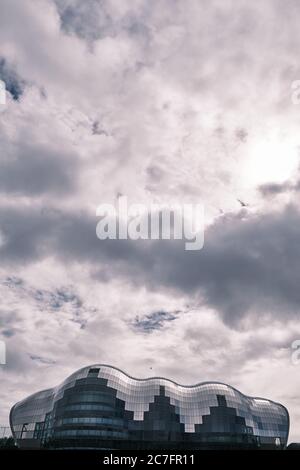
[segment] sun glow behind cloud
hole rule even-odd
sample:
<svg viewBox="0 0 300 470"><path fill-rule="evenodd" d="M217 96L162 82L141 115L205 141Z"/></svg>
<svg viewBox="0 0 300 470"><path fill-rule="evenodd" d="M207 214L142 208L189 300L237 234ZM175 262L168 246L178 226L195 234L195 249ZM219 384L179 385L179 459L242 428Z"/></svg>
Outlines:
<svg viewBox="0 0 300 470"><path fill-rule="evenodd" d="M298 149L294 142L282 141L276 136L272 136L261 141L254 142L250 149L244 164L243 173L243 177L249 186L256 187L267 182L281 183L289 179L297 169L299 161Z"/></svg>

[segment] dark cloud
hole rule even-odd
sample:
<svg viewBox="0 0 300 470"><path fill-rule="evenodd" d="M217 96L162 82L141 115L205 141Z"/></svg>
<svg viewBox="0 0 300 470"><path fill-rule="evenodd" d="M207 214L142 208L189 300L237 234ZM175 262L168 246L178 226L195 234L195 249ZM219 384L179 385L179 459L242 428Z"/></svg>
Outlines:
<svg viewBox="0 0 300 470"><path fill-rule="evenodd" d="M13 328L9 329L2 330L2 335L8 338L12 336L16 333L16 330Z"/></svg>
<svg viewBox="0 0 300 470"><path fill-rule="evenodd" d="M163 328L167 323L174 321L177 317L179 312L156 311L146 315L142 317L137 316L131 324L133 328L137 330L145 333L149 333Z"/></svg>
<svg viewBox="0 0 300 470"><path fill-rule="evenodd" d="M9 277L0 282L5 287L14 291L18 298L24 298L24 302L33 301L33 305L41 312L58 312L68 312L70 321L78 323L83 330L88 322L88 316L96 311L94 307L90 307L85 304L72 285L54 288L53 290L37 288L31 286L23 280L18 278ZM18 313L14 312L2 312L0 320L0 332L3 327L2 333L4 336L4 331L12 331L12 327L21 321ZM13 334L20 329L15 328Z"/></svg>
<svg viewBox="0 0 300 470"><path fill-rule="evenodd" d="M54 0L60 17L61 29L68 34L74 34L81 38L89 41L93 41L107 37L116 37L122 30L133 36L138 36L141 40L145 37L149 35L149 29L143 20L143 17L149 9L146 4L140 10L138 16L134 5L129 9L125 9L124 14L119 12L123 9L113 11L110 4L105 0L91 0L87 3L76 0Z"/></svg>
<svg viewBox="0 0 300 470"><path fill-rule="evenodd" d="M235 132L236 139L242 143L245 143L247 141L248 135L248 131L243 128L237 128Z"/></svg>
<svg viewBox="0 0 300 470"><path fill-rule="evenodd" d="M22 331L22 321L19 312L15 310L7 309L0 309L0 335L6 339L10 339L11 338Z"/></svg>
<svg viewBox="0 0 300 470"><path fill-rule="evenodd" d="M52 310L59 310L66 304L70 305L74 310L82 308L82 302L78 295L77 295L68 288L59 288L52 292L45 290L37 289L32 292L34 298L44 309L46 304Z"/></svg>
<svg viewBox="0 0 300 470"><path fill-rule="evenodd" d="M110 276L122 276L130 278L135 282L147 284L149 288L162 289L169 288L175 291L202 295L208 305L218 310L224 317L226 321L235 324L248 313L254 310L262 314L269 311L275 316L297 314L300 297L298 286L300 278L300 273L297 261L300 254L299 240L300 230L300 219L298 209L288 206L280 213L274 213L252 216L245 220L241 215L223 217L207 230L205 248L200 251L185 251L182 241L155 241L133 242L108 240L103 243L97 240L92 242L91 231L93 227L88 228L88 222L77 227L78 221L73 220L72 224L59 240L59 250L62 256L88 260L94 264L110 261Z"/></svg>
<svg viewBox="0 0 300 470"><path fill-rule="evenodd" d="M0 260L9 264L29 263L41 258L49 252L50 246L46 247L43 242L49 239L49 235L53 230L52 220L51 216L44 216L41 210L12 210L8 208L1 208L1 216L0 229L5 238L5 243L0 249Z"/></svg>
<svg viewBox="0 0 300 470"><path fill-rule="evenodd" d="M71 2L63 0L55 0L56 5L60 16L61 28L67 33L75 34L82 38L90 40L96 40L98 39L114 33L113 21L105 6L105 1L101 0L90 0L88 5L76 0Z"/></svg>
<svg viewBox="0 0 300 470"><path fill-rule="evenodd" d="M222 314L226 322L237 325L242 318L250 312L260 314L271 313L274 317L293 315L297 315L300 298L299 287L300 273L298 262L300 251L299 239L300 233L300 213L295 207L289 206L281 212L245 217L244 211L236 215L224 216L208 229L204 249L197 251L185 251L183 241L162 241L98 240L95 233L96 219L79 214L58 214L50 212L46 215L31 211L7 212L1 214L1 228L7 241L0 251L1 259L7 262L34 261L50 255L59 258L63 263L81 262L90 266L92 276L96 279L99 273L99 279L104 265L107 281L118 276L152 289L161 290L169 289L178 294L183 292L199 296L208 305L214 308Z"/></svg>
<svg viewBox="0 0 300 470"><path fill-rule="evenodd" d="M43 357L36 355L30 355L30 359L33 361L40 362L38 363L49 365L56 364L56 361L52 359L44 357Z"/></svg>
<svg viewBox="0 0 300 470"><path fill-rule="evenodd" d="M92 134L95 135L103 135L107 137L109 136L109 134L101 125L99 121L94 121L92 125Z"/></svg>
<svg viewBox="0 0 300 470"><path fill-rule="evenodd" d="M10 287L19 286L23 284L23 280L20 278L16 276L8 276L4 281L3 279L2 284L7 286Z"/></svg>
<svg viewBox="0 0 300 470"><path fill-rule="evenodd" d="M149 178L151 183L155 184L159 182L163 179L164 175L164 171L162 169L155 165L150 165L146 170L147 175Z"/></svg>
<svg viewBox="0 0 300 470"><path fill-rule="evenodd" d="M78 162L74 155L66 155L63 150L54 149L49 145L44 145L28 142L16 142L2 147L3 157L0 163L0 192L13 193L20 195L34 196L46 193L61 194L72 191L76 187Z"/></svg>
<svg viewBox="0 0 300 470"><path fill-rule="evenodd" d="M276 196L280 194L285 193L289 191L294 191L292 190L297 189L297 186L295 186L289 182L285 182L283 183L268 183L264 184L259 187L259 190L263 196L268 197Z"/></svg>
<svg viewBox="0 0 300 470"><path fill-rule="evenodd" d="M0 79L4 82L6 86L6 90L10 93L14 100L18 100L21 96L26 85L25 80L21 79L18 75L13 69L7 62L4 58L0 58Z"/></svg>

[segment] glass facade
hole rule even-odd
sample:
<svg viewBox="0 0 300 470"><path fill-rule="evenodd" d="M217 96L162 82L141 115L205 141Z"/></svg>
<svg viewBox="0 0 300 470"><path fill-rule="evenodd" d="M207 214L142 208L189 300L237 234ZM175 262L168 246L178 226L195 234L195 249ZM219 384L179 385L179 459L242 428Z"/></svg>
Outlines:
<svg viewBox="0 0 300 470"><path fill-rule="evenodd" d="M106 365L94 365L75 372L58 387L39 392L14 405L10 414L10 422L13 435L20 446L27 439L35 440L45 447L66 448L133 449L156 449L239 448L284 448L287 443L289 428L289 414L284 406L266 399L247 397L232 387L221 383L202 383L192 386L183 386L164 378L137 379L130 377L120 370Z"/></svg>

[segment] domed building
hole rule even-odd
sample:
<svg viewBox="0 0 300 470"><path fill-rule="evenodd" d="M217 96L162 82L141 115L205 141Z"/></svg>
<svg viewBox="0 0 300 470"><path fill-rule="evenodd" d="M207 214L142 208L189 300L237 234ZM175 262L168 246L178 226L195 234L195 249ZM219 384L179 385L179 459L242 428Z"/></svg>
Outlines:
<svg viewBox="0 0 300 470"><path fill-rule="evenodd" d="M229 385L213 382L206 382L191 386L180 385L166 378L155 377L146 379L136 379L114 367L99 364L85 367L74 373L57 387L35 393L14 405L10 413L10 425L14 437L19 447L82 448L109 449L187 449L250 448L284 448L287 444L289 429L289 414L284 406L267 399L248 397Z"/></svg>

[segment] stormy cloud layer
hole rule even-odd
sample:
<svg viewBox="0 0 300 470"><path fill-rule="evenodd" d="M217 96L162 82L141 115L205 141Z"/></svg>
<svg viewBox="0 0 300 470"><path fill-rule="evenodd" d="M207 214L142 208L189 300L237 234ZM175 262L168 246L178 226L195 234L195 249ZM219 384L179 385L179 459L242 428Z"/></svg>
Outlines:
<svg viewBox="0 0 300 470"><path fill-rule="evenodd" d="M75 0L2 0L0 7L0 79L6 83L6 105L0 107L0 338L7 344L7 364L0 367L1 424L6 424L10 405L27 394L57 383L76 368L95 362L110 363L136 376L165 375L185 384L214 379L227 382L249 395L259 395L283 402L290 410L292 439L300 439L299 367L291 363L291 343L300 337L299 290L300 277L299 140L298 133L300 110L291 100L291 83L300 77L298 52L300 39L298 20L300 12L298 1L257 1L95 0L86 3ZM96 236L96 207L102 203L115 203L121 193L133 203L204 203L206 219L204 250L185 252L184 241L161 241L99 240Z"/></svg>

